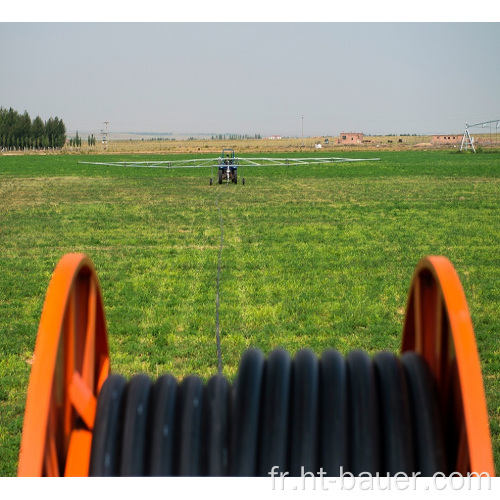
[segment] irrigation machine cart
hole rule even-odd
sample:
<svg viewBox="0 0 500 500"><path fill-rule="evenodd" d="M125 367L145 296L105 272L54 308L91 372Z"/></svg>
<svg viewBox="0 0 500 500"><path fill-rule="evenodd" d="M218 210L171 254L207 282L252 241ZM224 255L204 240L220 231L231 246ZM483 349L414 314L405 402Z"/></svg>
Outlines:
<svg viewBox="0 0 500 500"><path fill-rule="evenodd" d="M237 185L238 179L237 174L239 163L238 158L235 157L234 149L223 149L221 155L218 160L218 183L222 184L224 180L228 183L231 182ZM246 179L242 178L242 184L245 185L245 180ZM210 180L210 184L212 184L212 177Z"/></svg>

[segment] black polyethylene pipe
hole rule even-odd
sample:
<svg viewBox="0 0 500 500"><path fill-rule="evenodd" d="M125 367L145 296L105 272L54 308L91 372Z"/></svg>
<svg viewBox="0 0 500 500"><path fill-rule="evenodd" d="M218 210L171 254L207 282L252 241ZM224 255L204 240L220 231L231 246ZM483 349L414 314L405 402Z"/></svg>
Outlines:
<svg viewBox="0 0 500 500"><path fill-rule="evenodd" d="M350 434L351 470L353 475L358 476L363 473L368 473L374 476L380 469L380 455L378 409L373 363L369 356L364 351L354 350L347 355L347 364L349 391Z"/></svg>
<svg viewBox="0 0 500 500"><path fill-rule="evenodd" d="M136 375L128 383L121 375L110 375L103 385L98 398L89 469L91 476L138 475L171 476L268 476L271 471L297 477L303 474L337 476L348 471L357 476L363 473L390 475L417 472L426 477L448 470L446 462L453 463L454 458L446 447L435 381L426 362L415 352L404 353L400 358L389 352L380 352L372 359L363 351L351 351L346 358L334 350L326 350L319 359L311 350L303 349L292 359L286 350L276 348L266 359L260 350L250 349L243 354L238 373L232 386L220 373L205 383L197 376L188 376L179 385L173 375L164 375L153 384L147 375Z"/></svg>
<svg viewBox="0 0 500 500"><path fill-rule="evenodd" d="M336 350L331 349L325 351L322 355L320 361L319 406L319 463L325 475L339 477L341 473L349 470L349 439L348 428L347 370L345 358Z"/></svg>
<svg viewBox="0 0 500 500"><path fill-rule="evenodd" d="M272 468L277 466L277 473L288 471L288 438L290 403L291 373L292 360L288 352L282 349L276 349L270 353L265 363L262 388L258 459L258 466L257 475L267 477Z"/></svg>
<svg viewBox="0 0 500 500"><path fill-rule="evenodd" d="M200 476L204 474L202 460L202 423L204 387L203 382L198 376L190 375L181 382L179 390L179 411L178 415L179 429L177 436L178 469L176 475L185 476Z"/></svg>
<svg viewBox="0 0 500 500"><path fill-rule="evenodd" d="M134 376L128 384L126 389L124 415L124 422L122 436L122 446L120 472L120 476L146 476L147 438L148 430L147 432L149 413L149 397L152 383L149 377L143 374L139 374Z"/></svg>
<svg viewBox="0 0 500 500"><path fill-rule="evenodd" d="M176 415L178 386L176 379L171 375L163 375L157 379L153 386L151 394L151 426L149 436L149 475L154 476L172 476L174 473L174 468L175 458L174 454L176 423L175 419Z"/></svg>
<svg viewBox="0 0 500 500"><path fill-rule="evenodd" d="M123 421L122 416L124 396L127 384L126 379L120 375L112 374L105 381L99 393L92 439L90 463L89 466L89 476L101 476L105 477L118 476L120 472L121 450L122 423Z"/></svg>
<svg viewBox="0 0 500 500"><path fill-rule="evenodd" d="M255 476L257 468L257 447L258 439L261 390L264 362L264 357L261 351L256 349L249 349L243 354L237 378L233 387L233 399L231 420L230 475L235 476Z"/></svg>
<svg viewBox="0 0 500 500"><path fill-rule="evenodd" d="M410 413L410 404L405 375L400 360L391 352L380 352L373 359L376 377L378 400L380 409L381 441L381 452L384 469L381 474L393 476L399 472L410 476L414 469L414 461L413 442L411 433L412 423Z"/></svg>
<svg viewBox="0 0 500 500"><path fill-rule="evenodd" d="M209 476L227 476L228 472L229 448L229 423L230 385L226 378L219 374L217 374L210 379L207 384L205 394L205 428L204 433L206 437L206 443L204 447L206 467L206 474Z"/></svg>
<svg viewBox="0 0 500 500"><path fill-rule="evenodd" d="M317 444L318 414L318 383L319 377L318 358L311 350L303 349L296 353L292 368L292 384L289 445L290 445L290 475L295 477L311 473L315 476L318 471L317 466Z"/></svg>
<svg viewBox="0 0 500 500"><path fill-rule="evenodd" d="M401 362L403 366L408 386L410 398L410 405L413 423L411 427L413 433L416 452L416 462L415 469L424 477L430 477L439 472L448 473L446 469L446 458L442 420L440 414L436 385L429 368L423 358L414 352L406 352L401 357Z"/></svg>

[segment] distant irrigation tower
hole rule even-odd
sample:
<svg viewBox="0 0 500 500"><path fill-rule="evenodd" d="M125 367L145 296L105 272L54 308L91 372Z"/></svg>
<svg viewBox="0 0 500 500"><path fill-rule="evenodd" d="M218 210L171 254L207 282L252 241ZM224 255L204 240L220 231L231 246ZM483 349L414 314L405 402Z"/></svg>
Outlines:
<svg viewBox="0 0 500 500"><path fill-rule="evenodd" d="M106 121L102 123L106 124L105 125L105 129L101 130L100 132L102 135L102 141L103 149L107 150L108 142L108 127L109 121Z"/></svg>
<svg viewBox="0 0 500 500"><path fill-rule="evenodd" d="M474 144L474 138L470 134L469 129L474 128L484 128L489 126L490 136L490 143L494 142L491 140L492 134L492 128L494 123L495 131L495 143L499 144L497 136L498 132L498 128L500 125L500 119L498 120L492 120L478 123L470 125L466 123L464 134L461 142L460 151L464 150L466 151L470 148L475 154L476 150Z"/></svg>

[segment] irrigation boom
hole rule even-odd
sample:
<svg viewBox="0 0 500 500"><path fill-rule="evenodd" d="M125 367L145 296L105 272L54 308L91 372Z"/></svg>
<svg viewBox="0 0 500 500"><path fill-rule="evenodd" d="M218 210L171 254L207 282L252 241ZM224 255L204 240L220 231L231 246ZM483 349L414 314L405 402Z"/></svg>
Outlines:
<svg viewBox="0 0 500 500"><path fill-rule="evenodd" d="M221 156L216 158L174 160L132 161L104 162L93 162L79 161L78 164L86 164L106 166L114 166L134 168L161 168L165 169L192 168L212 168L212 174L209 181L211 186L213 183L213 169L218 168L218 183L222 184L223 181L237 183L237 171L239 167L257 167L266 166L273 167L284 166L288 167L299 166L322 165L345 162L353 162L376 161L380 158L345 158L339 157L279 158L257 157L236 157L233 149L223 149ZM241 183L245 184L244 176Z"/></svg>
<svg viewBox="0 0 500 500"><path fill-rule="evenodd" d="M235 157L234 159L238 166L291 166L338 163L343 162L377 161L380 158L369 158L365 159L332 157L324 158L261 158ZM214 159L192 159L169 161L133 161L111 162L93 162L79 161L78 164L87 164L109 166L136 167L143 168L163 168L167 169L174 168L202 168L219 167L221 158Z"/></svg>

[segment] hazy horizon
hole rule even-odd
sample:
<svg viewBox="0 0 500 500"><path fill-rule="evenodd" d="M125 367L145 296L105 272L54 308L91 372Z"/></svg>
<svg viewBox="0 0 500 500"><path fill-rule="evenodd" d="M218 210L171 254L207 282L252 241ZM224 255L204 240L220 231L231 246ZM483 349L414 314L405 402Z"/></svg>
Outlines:
<svg viewBox="0 0 500 500"><path fill-rule="evenodd" d="M76 130L99 133L107 120L109 133L238 134L280 135L294 137L304 136L335 136L342 132L354 131L372 135L460 133L466 124L500 118L500 70L495 49L500 33L500 23L456 23L0 23L0 45L8 48L1 57L0 106L46 119L57 116L65 121L69 134Z"/></svg>

